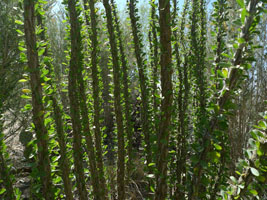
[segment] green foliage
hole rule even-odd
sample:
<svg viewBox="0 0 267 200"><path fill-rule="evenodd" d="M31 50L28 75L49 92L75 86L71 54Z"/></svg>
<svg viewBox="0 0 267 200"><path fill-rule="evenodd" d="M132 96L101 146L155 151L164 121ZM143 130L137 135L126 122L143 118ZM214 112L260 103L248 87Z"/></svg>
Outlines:
<svg viewBox="0 0 267 200"><path fill-rule="evenodd" d="M115 1L104 0L105 15L100 2L92 0L65 0L62 5L53 6L54 1L26 1L34 4L34 19L37 23L29 27L21 14L23 2L2 0L0 4L0 123L1 127L0 152L1 159L0 172L0 199L13 192L14 199L22 198L18 188L11 188L15 183L17 174L13 176L10 160L5 142L12 134L5 134L15 123L10 123L9 112L14 113L13 121L23 126L20 138L26 147L24 155L31 170L31 199L50 199L44 191L44 177L51 176L52 194L57 199L135 199L174 199L263 199L266 192L266 173L267 169L266 156L266 106L263 102L266 92L266 15L266 2L254 0L245 1L241 0L234 1L218 0L213 2L211 13L205 0L185 1L182 10L177 2L150 0L149 4L140 6L139 2L130 0L126 14L119 13ZM40 164L40 154L46 147L52 171L45 175ZM36 39L32 53L27 52L33 47L25 40L29 28L33 28ZM38 91L41 98L36 105L36 86L32 80L40 78ZM169 17L160 18L160 14L167 13L158 7L170 5ZM28 55L35 55L38 63L34 71L30 66L32 61ZM34 120L44 118L40 126ZM165 43L166 35L171 36L171 41ZM35 113L36 107L42 105L43 109ZM31 121L31 110L35 114L33 118L35 125ZM165 20L170 20L163 30ZM167 46L173 50L167 53ZM47 129L47 134L39 135ZM261 120L259 113L264 113ZM164 65L168 61L172 65Z"/></svg>
<svg viewBox="0 0 267 200"><path fill-rule="evenodd" d="M239 199L251 198L255 197L260 200L260 195L264 194L266 190L266 185L264 184L266 181L266 172L267 167L266 162L266 130L267 130L266 121L259 121L259 122L255 129L250 132L251 136L249 140L249 145L245 153L245 159L240 160L237 166L238 170L235 176L237 177L231 176L230 178L232 181L226 190L222 191L221 193L225 200L230 198ZM265 118L266 116L266 112L263 116Z"/></svg>

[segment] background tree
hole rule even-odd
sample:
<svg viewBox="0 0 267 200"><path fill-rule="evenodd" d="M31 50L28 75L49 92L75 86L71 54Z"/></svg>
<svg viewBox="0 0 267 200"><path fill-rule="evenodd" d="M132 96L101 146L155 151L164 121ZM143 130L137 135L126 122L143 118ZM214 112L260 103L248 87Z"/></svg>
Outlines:
<svg viewBox="0 0 267 200"><path fill-rule="evenodd" d="M158 147L159 157L157 161L157 169L159 174L157 177L157 186L155 199L165 199L167 195L167 166L168 160L167 156L168 152L168 146L170 134L171 126L172 104L173 98L172 74L173 72L172 65L171 32L171 20L170 5L170 1L159 0L159 18L160 32L161 54L160 60L161 72L161 80L162 96L163 98L161 102L161 117L158 140Z"/></svg>
<svg viewBox="0 0 267 200"><path fill-rule="evenodd" d="M30 0L24 0L24 26L25 36L27 51L28 67L30 74L30 82L32 94L33 117L33 121L35 128L37 138L38 154L38 167L40 175L42 186L42 192L45 199L54 199L54 196L52 188L51 171L48 146L48 135L47 130L44 124L44 107L42 101L42 89L40 77L40 69L38 56L37 45L36 33L35 32L36 20L35 16L36 16L34 7L35 5L34 1Z"/></svg>
<svg viewBox="0 0 267 200"><path fill-rule="evenodd" d="M108 0L103 0L103 2L105 9L106 13L107 25L109 36L110 45L112 57L113 71L114 93L114 103L116 120L117 128L118 150L118 162L117 171L118 199L121 200L125 199L125 148L123 124L123 119L121 103L121 99L120 76L121 76L120 72L120 68L117 45L117 39L115 35L115 31L112 13L112 9L110 5Z"/></svg>
<svg viewBox="0 0 267 200"><path fill-rule="evenodd" d="M89 33L90 34L90 38L92 42L91 60L92 76L93 95L94 105L94 124L95 138L96 154L97 158L96 158L99 176L99 180L98 187L100 182L103 188L99 188L102 194L97 198L101 199L105 199L107 195L106 183L104 175L103 157L102 156L103 152L102 151L102 136L100 128L100 94L99 82L98 59L98 43L97 22L97 16L95 10L95 4L94 0L89 1L91 29ZM84 1L84 5L86 10L88 10L87 7L87 1ZM87 20L89 20L89 16L87 14L86 16ZM87 22L87 25L89 25L89 22ZM97 189L96 187L95 185L95 189Z"/></svg>
<svg viewBox="0 0 267 200"><path fill-rule="evenodd" d="M62 177L64 184L64 191L66 195L66 199L69 200L73 200L72 185L70 177L70 172L69 159L67 158L66 137L65 133L63 128L64 128L62 112L63 112L61 107L60 107L56 98L57 95L56 90L56 84L52 81L55 79L54 72L54 68L52 64L52 60L49 55L49 47L48 45L44 47L45 49L43 56L44 63L48 70L47 79L48 80L47 82L52 91L51 93L49 90L50 97L49 99L51 100L53 105L52 106L53 108L51 109L53 113L56 127L57 137L61 154L59 155L61 156L60 161L60 168L62 173ZM40 35L40 39L43 41L46 41L46 30L45 26L43 22L44 21L44 17L41 13L42 9L41 5L39 9L39 13L37 13L37 20L38 24L43 30Z"/></svg>
<svg viewBox="0 0 267 200"><path fill-rule="evenodd" d="M113 0L111 0L116 30L119 43L119 48L120 52L122 69L123 75L123 93L125 104L125 110L124 108L126 122L125 131L127 134L127 153L128 157L127 166L127 171L128 179L130 175L133 162L133 148L132 150L133 142L133 131L131 113L131 107L129 90L128 69L129 68L124 48L122 39L120 26L118 18L115 4Z"/></svg>
<svg viewBox="0 0 267 200"><path fill-rule="evenodd" d="M137 65L138 69L139 81L141 93L141 100L142 104L141 111L142 131L144 135L145 141L146 158L147 164L151 163L152 161L151 147L150 136L150 131L149 122L150 118L149 115L150 111L149 104L149 97L147 70L146 62L144 55L145 55L144 50L144 46L142 40L142 34L140 30L140 24L138 19L139 19L136 6L137 1L130 0L129 3L129 13L131 21L131 26L132 30L134 47Z"/></svg>
<svg viewBox="0 0 267 200"><path fill-rule="evenodd" d="M88 116L85 104L83 82L83 78L81 75L83 60L81 41L81 26L79 18L79 14L76 7L78 2L74 0L69 0L67 3L68 6L70 25L71 55L70 62L69 76L68 77L69 81L68 90L69 88L70 110L70 114L72 122L73 134L73 146L75 173L77 180L77 185L79 196L79 198L84 200L88 198L88 193L85 184L84 168L82 163L83 159L82 151L81 147L82 143L82 137L81 133L82 131L82 127L80 115L80 112L83 118L82 121L84 126L85 134L90 134L89 129L88 131L89 126L87 126L88 120ZM94 148L90 144L89 148ZM89 161L93 163L93 160ZM96 171L91 173L97 173ZM94 156L92 159L95 159Z"/></svg>

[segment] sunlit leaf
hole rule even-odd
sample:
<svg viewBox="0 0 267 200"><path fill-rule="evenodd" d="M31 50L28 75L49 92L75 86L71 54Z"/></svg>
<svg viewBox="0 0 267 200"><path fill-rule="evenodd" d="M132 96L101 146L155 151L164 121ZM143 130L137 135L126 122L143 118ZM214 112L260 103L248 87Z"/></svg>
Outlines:
<svg viewBox="0 0 267 200"><path fill-rule="evenodd" d="M21 25L25 24L20 20L15 20L15 23Z"/></svg>
<svg viewBox="0 0 267 200"><path fill-rule="evenodd" d="M256 190L252 189L248 191L250 192L250 193L256 196L257 194L258 196L258 192Z"/></svg>
<svg viewBox="0 0 267 200"><path fill-rule="evenodd" d="M20 79L19 82L21 83L29 81L25 79Z"/></svg>
<svg viewBox="0 0 267 200"><path fill-rule="evenodd" d="M252 167L250 169L253 175L255 176L259 176L259 174L258 170Z"/></svg>
<svg viewBox="0 0 267 200"><path fill-rule="evenodd" d="M21 46L20 46L17 48L21 51L26 51L27 49Z"/></svg>
<svg viewBox="0 0 267 200"><path fill-rule="evenodd" d="M223 68L222 71L222 73L225 79L226 78L228 77L228 69L227 68Z"/></svg>
<svg viewBox="0 0 267 200"><path fill-rule="evenodd" d="M21 30L17 29L16 28L16 32L20 35L18 36L24 36L24 34Z"/></svg>
<svg viewBox="0 0 267 200"><path fill-rule="evenodd" d="M22 89L22 92L25 93L30 93L32 91L29 89Z"/></svg>
<svg viewBox="0 0 267 200"><path fill-rule="evenodd" d="M148 174L147 177L150 178L154 178L155 177L154 174Z"/></svg>
<svg viewBox="0 0 267 200"><path fill-rule="evenodd" d="M236 0L240 7L243 8L245 7L244 0Z"/></svg>
<svg viewBox="0 0 267 200"><path fill-rule="evenodd" d="M216 144L214 144L214 147L218 150L220 150L218 151L222 150L222 147L220 145Z"/></svg>
<svg viewBox="0 0 267 200"><path fill-rule="evenodd" d="M5 188L1 188L0 193L0 195L4 193L5 193L6 189Z"/></svg>
<svg viewBox="0 0 267 200"><path fill-rule="evenodd" d="M27 99L31 99L31 97L26 95L21 95L21 98Z"/></svg>
<svg viewBox="0 0 267 200"><path fill-rule="evenodd" d="M45 48L42 48L38 50L38 56L42 56L44 53L45 52Z"/></svg>

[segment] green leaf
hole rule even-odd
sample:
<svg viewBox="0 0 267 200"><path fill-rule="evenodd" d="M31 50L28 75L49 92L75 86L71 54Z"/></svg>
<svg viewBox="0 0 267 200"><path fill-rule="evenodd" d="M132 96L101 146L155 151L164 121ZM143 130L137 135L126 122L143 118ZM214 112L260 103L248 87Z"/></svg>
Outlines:
<svg viewBox="0 0 267 200"><path fill-rule="evenodd" d="M255 196L258 195L257 191L253 189L249 190L249 192Z"/></svg>
<svg viewBox="0 0 267 200"><path fill-rule="evenodd" d="M47 1L43 0L38 0L39 3L42 4L46 5L47 3Z"/></svg>
<svg viewBox="0 0 267 200"><path fill-rule="evenodd" d="M150 190L154 193L155 191L153 187L154 186L150 186Z"/></svg>
<svg viewBox="0 0 267 200"><path fill-rule="evenodd" d="M155 163L149 163L148 166L155 166Z"/></svg>
<svg viewBox="0 0 267 200"><path fill-rule="evenodd" d="M25 93L30 93L32 91L29 89L22 89L22 92Z"/></svg>
<svg viewBox="0 0 267 200"><path fill-rule="evenodd" d="M244 1L242 0L236 0L240 7L243 8L245 7Z"/></svg>
<svg viewBox="0 0 267 200"><path fill-rule="evenodd" d="M18 36L24 36L24 34L21 30L17 29L16 28L16 32L20 35Z"/></svg>
<svg viewBox="0 0 267 200"><path fill-rule="evenodd" d="M221 54L221 55L228 58L232 58L232 56L228 54L224 53Z"/></svg>
<svg viewBox="0 0 267 200"><path fill-rule="evenodd" d="M240 176L242 174L238 171L236 171L234 172Z"/></svg>
<svg viewBox="0 0 267 200"><path fill-rule="evenodd" d="M265 179L265 177L261 176L260 175L257 179L261 182L264 183Z"/></svg>
<svg viewBox="0 0 267 200"><path fill-rule="evenodd" d="M0 190L0 195L4 193L6 190L7 189L3 188Z"/></svg>
<svg viewBox="0 0 267 200"><path fill-rule="evenodd" d="M232 183L237 183L237 181L235 177L234 176L230 176L230 179L234 182Z"/></svg>
<svg viewBox="0 0 267 200"><path fill-rule="evenodd" d="M256 140L258 140L258 136L256 132L256 130L255 132L254 130L250 132L251 136Z"/></svg>
<svg viewBox="0 0 267 200"><path fill-rule="evenodd" d="M26 62L27 60L26 54L24 52L20 52L20 58L21 62Z"/></svg>
<svg viewBox="0 0 267 200"><path fill-rule="evenodd" d="M38 50L38 56L42 56L44 53L45 52L45 48L42 48Z"/></svg>
<svg viewBox="0 0 267 200"><path fill-rule="evenodd" d="M252 155L251 150L247 149L246 150L245 152L247 156L250 160L252 157Z"/></svg>
<svg viewBox="0 0 267 200"><path fill-rule="evenodd" d="M17 48L21 51L26 51L27 49L21 46L20 46Z"/></svg>
<svg viewBox="0 0 267 200"><path fill-rule="evenodd" d="M259 176L259 174L258 170L252 167L250 169L253 175L255 176Z"/></svg>
<svg viewBox="0 0 267 200"><path fill-rule="evenodd" d="M239 49L237 48L239 47L237 43L234 43L233 46L235 49Z"/></svg>
<svg viewBox="0 0 267 200"><path fill-rule="evenodd" d="M220 145L216 144L214 144L214 147L218 150L220 150L218 151L222 150L222 147Z"/></svg>
<svg viewBox="0 0 267 200"><path fill-rule="evenodd" d="M216 152L216 157L220 158L221 156L222 155L218 152Z"/></svg>
<svg viewBox="0 0 267 200"><path fill-rule="evenodd" d="M266 122L262 121L261 121L257 124L264 129L266 129L266 125L267 127Z"/></svg>
<svg viewBox="0 0 267 200"><path fill-rule="evenodd" d="M24 23L20 20L15 20L15 23L19 25L23 25Z"/></svg>
<svg viewBox="0 0 267 200"><path fill-rule="evenodd" d="M51 122L52 122L52 120L49 116L49 118L46 118L44 121L45 126Z"/></svg>
<svg viewBox="0 0 267 200"><path fill-rule="evenodd" d="M263 152L259 149L257 149L257 154L258 156L262 156L263 154Z"/></svg>
<svg viewBox="0 0 267 200"><path fill-rule="evenodd" d="M50 60L50 58L48 57L44 57L43 59L45 63L49 62Z"/></svg>
<svg viewBox="0 0 267 200"><path fill-rule="evenodd" d="M29 81L25 79L20 79L19 82L21 83Z"/></svg>
<svg viewBox="0 0 267 200"><path fill-rule="evenodd" d="M61 181L61 177L59 176L57 176L54 180L53 178L53 182L56 184L60 182Z"/></svg>
<svg viewBox="0 0 267 200"><path fill-rule="evenodd" d="M45 11L41 10L37 11L39 12L39 14L43 16L44 14L45 16Z"/></svg>
<svg viewBox="0 0 267 200"><path fill-rule="evenodd" d="M44 76L48 74L49 72L49 70L47 69L43 69L42 72L42 76Z"/></svg>
<svg viewBox="0 0 267 200"><path fill-rule="evenodd" d="M45 76L44 79L45 83L46 82L50 80L52 79Z"/></svg>
<svg viewBox="0 0 267 200"><path fill-rule="evenodd" d="M227 68L223 68L222 71L222 73L225 79L226 78L228 77L228 69Z"/></svg>
<svg viewBox="0 0 267 200"><path fill-rule="evenodd" d="M243 38L238 38L238 43L241 44L245 42L245 39Z"/></svg>
<svg viewBox="0 0 267 200"><path fill-rule="evenodd" d="M248 16L248 11L247 13L245 6L242 10L241 15L241 21L243 25L245 21L245 17Z"/></svg>
<svg viewBox="0 0 267 200"><path fill-rule="evenodd" d="M21 94L21 98L27 99L31 99L31 97L23 94L22 96Z"/></svg>
<svg viewBox="0 0 267 200"><path fill-rule="evenodd" d="M221 66L224 67L231 67L231 63L221 62L217 64Z"/></svg>
<svg viewBox="0 0 267 200"><path fill-rule="evenodd" d="M39 35L42 31L43 33L43 29L39 27L37 27L36 34L37 35Z"/></svg>
<svg viewBox="0 0 267 200"><path fill-rule="evenodd" d="M28 110L32 109L32 105L30 104L26 104L24 107L24 109Z"/></svg>
<svg viewBox="0 0 267 200"><path fill-rule="evenodd" d="M21 198L21 193L19 189L17 188L15 188L15 190L16 200L20 200Z"/></svg>
<svg viewBox="0 0 267 200"><path fill-rule="evenodd" d="M174 150L169 151L170 154L173 154L177 152Z"/></svg>

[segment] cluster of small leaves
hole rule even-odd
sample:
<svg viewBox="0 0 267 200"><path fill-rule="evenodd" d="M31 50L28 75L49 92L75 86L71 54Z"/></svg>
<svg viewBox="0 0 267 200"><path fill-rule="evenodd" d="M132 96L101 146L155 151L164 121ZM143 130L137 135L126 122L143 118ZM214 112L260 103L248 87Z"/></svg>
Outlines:
<svg viewBox="0 0 267 200"><path fill-rule="evenodd" d="M262 199L265 194L267 188L266 187L267 164L266 160L267 156L267 137L266 133L267 127L267 117L266 112L263 116L264 119L260 121L257 126L254 126L254 130L250 132L251 137L249 140L249 145L245 151L245 158L240 160L236 167L235 176L230 176L229 183L230 183L228 187L221 191L221 199L227 200L228 199L244 199L251 198Z"/></svg>

